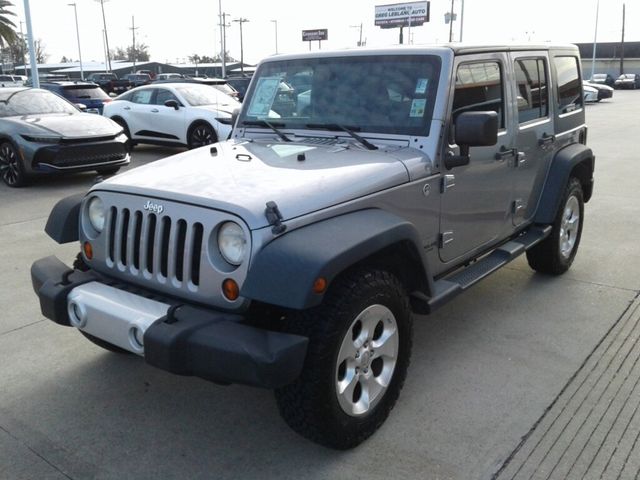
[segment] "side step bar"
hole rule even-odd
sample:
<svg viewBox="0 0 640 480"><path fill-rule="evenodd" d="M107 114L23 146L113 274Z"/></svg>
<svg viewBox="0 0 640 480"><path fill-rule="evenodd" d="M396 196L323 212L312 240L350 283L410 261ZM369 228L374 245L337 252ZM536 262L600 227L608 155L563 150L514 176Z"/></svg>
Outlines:
<svg viewBox="0 0 640 480"><path fill-rule="evenodd" d="M457 270L445 277L434 282L434 289L433 296L429 297L422 292L412 292L412 305L415 311L422 313L431 313L441 306L516 258L546 238L551 232L552 226L536 226L531 228L524 233L501 245L487 255L463 268Z"/></svg>

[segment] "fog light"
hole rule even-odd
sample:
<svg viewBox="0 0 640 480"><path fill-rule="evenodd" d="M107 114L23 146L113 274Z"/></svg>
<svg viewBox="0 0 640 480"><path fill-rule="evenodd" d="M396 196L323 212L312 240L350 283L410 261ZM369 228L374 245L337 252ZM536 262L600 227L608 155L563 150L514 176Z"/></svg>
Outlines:
<svg viewBox="0 0 640 480"><path fill-rule="evenodd" d="M87 317L85 308L79 304L74 301L70 301L68 305L68 313L69 321L71 325L77 328L81 328L86 325Z"/></svg>
<svg viewBox="0 0 640 480"><path fill-rule="evenodd" d="M239 287L237 283L232 279L225 279L222 285L222 290L225 297L226 298L231 301L235 301L239 296Z"/></svg>
<svg viewBox="0 0 640 480"><path fill-rule="evenodd" d="M132 346L135 350L140 352L143 351L144 345L144 333L141 328L136 326L132 326L129 333L130 342Z"/></svg>
<svg viewBox="0 0 640 480"><path fill-rule="evenodd" d="M83 247L84 254L87 259L90 260L93 258L93 254L92 245L87 241L88 242L84 242Z"/></svg>

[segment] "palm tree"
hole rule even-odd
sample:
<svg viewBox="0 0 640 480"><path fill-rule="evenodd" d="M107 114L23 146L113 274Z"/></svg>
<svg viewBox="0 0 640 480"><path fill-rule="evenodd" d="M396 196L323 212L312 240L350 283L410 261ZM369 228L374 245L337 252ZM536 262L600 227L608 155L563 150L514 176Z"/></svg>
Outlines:
<svg viewBox="0 0 640 480"><path fill-rule="evenodd" d="M7 9L14 6L12 2L7 0L0 0L0 46L4 47L6 44L10 44L16 40L17 36L15 31L16 25L7 17L10 15L15 17L15 13Z"/></svg>

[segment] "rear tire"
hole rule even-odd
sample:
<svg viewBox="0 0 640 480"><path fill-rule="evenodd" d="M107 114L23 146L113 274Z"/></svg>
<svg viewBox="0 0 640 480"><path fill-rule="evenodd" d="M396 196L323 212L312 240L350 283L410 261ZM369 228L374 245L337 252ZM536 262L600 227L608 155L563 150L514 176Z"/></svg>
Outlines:
<svg viewBox="0 0 640 480"><path fill-rule="evenodd" d="M365 268L351 271L334 282L321 305L310 310L292 313L285 321L287 331L309 336L308 352L301 375L294 383L276 390L275 394L280 413L289 426L300 435L325 446L341 450L355 447L374 433L383 423L394 406L405 379L410 359L412 340L412 322L407 293L398 279L387 271Z"/></svg>
<svg viewBox="0 0 640 480"><path fill-rule="evenodd" d="M584 204L582 187L577 178L571 177L568 183L561 203L556 214L551 234L546 239L527 251L527 260L532 269L545 274L559 275L564 273L571 267L580 243L583 224L584 210Z"/></svg>
<svg viewBox="0 0 640 480"><path fill-rule="evenodd" d="M134 144L134 143L131 137L130 131L126 122L124 119L117 117L113 118L112 119L112 120L123 128L124 133L127 137L128 141L124 144L126 148L129 153L133 150Z"/></svg>

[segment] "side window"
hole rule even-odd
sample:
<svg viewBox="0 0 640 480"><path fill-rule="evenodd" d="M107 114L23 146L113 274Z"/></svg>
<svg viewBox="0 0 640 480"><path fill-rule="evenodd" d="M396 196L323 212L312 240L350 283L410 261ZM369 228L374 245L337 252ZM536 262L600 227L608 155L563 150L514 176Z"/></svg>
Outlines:
<svg viewBox="0 0 640 480"><path fill-rule="evenodd" d="M154 90L152 89L141 89L133 92L129 100L134 103L141 104L151 104Z"/></svg>
<svg viewBox="0 0 640 480"><path fill-rule="evenodd" d="M484 62L480 63L461 64L458 68L456 75L456 80L452 114L454 123L459 113L474 111L496 111L499 118L499 128L504 128L504 100L501 68L498 62Z"/></svg>
<svg viewBox="0 0 640 480"><path fill-rule="evenodd" d="M571 56L554 57L554 62L557 75L557 90L559 113L567 113L573 111L579 108L583 105L582 92L579 69L578 58Z"/></svg>
<svg viewBox="0 0 640 480"><path fill-rule="evenodd" d="M514 67L516 76L517 94L517 99L519 123L523 123L548 116L548 98L547 77L544 59L539 58L537 59L522 59L516 60Z"/></svg>
<svg viewBox="0 0 640 480"><path fill-rule="evenodd" d="M164 105L166 101L170 100L174 100L178 102L179 105L180 103L176 96L170 91L166 89L158 89L157 91L155 103L157 105Z"/></svg>

